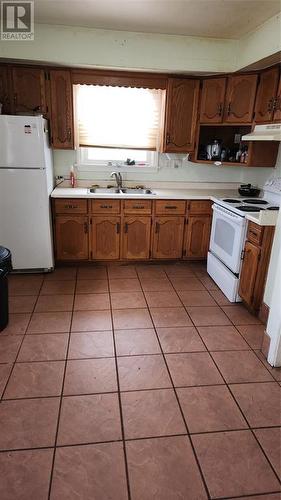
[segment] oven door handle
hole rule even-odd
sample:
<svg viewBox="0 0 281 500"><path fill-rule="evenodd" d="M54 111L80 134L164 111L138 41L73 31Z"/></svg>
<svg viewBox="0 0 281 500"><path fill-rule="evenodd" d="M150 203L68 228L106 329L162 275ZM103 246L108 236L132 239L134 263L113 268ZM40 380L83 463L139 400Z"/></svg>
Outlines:
<svg viewBox="0 0 281 500"><path fill-rule="evenodd" d="M245 222L245 218L240 216L233 213L228 210L216 205L213 205L212 208L215 213L219 214L224 218L228 219L235 223L239 225L243 225Z"/></svg>

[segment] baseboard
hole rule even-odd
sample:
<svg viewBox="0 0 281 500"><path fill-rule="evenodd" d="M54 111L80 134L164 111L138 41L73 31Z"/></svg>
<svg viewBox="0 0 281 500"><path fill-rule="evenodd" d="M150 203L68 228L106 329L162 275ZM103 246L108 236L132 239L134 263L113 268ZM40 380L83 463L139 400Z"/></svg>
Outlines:
<svg viewBox="0 0 281 500"><path fill-rule="evenodd" d="M270 309L268 305L263 302L260 308L258 316L261 322L266 325L267 323Z"/></svg>

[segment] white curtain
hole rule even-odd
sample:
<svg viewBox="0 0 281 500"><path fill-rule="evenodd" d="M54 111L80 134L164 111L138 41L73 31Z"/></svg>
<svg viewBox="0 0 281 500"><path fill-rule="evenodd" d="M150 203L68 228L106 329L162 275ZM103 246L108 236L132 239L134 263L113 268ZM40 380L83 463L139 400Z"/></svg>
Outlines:
<svg viewBox="0 0 281 500"><path fill-rule="evenodd" d="M160 130L162 119L161 114L163 107L162 102L165 91L153 89L84 85L75 85L76 117L76 125L78 144L83 147L99 147L155 150L159 150Z"/></svg>

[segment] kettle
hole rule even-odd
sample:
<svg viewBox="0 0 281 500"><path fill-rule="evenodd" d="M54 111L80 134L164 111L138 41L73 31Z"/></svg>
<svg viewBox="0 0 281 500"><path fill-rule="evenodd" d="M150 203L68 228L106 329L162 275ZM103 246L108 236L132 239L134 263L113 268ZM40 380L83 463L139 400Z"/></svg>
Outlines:
<svg viewBox="0 0 281 500"><path fill-rule="evenodd" d="M221 152L222 148L221 143L220 141L215 139L212 143L206 146L207 160L220 160L221 156Z"/></svg>

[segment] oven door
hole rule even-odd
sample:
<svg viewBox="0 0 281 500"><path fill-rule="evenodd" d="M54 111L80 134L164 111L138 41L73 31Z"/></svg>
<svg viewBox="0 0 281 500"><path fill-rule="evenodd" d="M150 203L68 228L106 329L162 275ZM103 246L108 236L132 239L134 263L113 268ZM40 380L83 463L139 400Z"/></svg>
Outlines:
<svg viewBox="0 0 281 500"><path fill-rule="evenodd" d="M241 253L244 245L246 228L246 219L218 205L214 204L213 207L213 216L210 243L210 251L222 261L233 273L238 274L240 270L241 260Z"/></svg>

